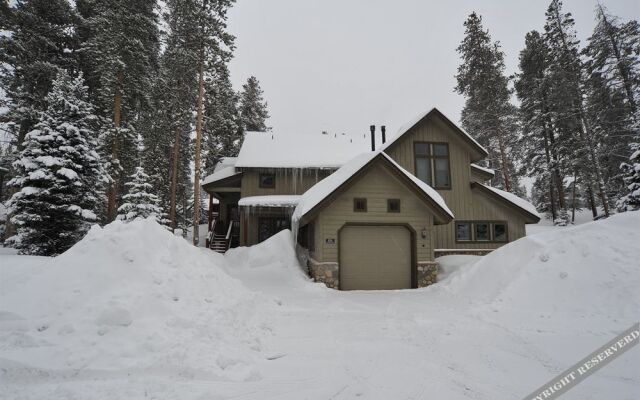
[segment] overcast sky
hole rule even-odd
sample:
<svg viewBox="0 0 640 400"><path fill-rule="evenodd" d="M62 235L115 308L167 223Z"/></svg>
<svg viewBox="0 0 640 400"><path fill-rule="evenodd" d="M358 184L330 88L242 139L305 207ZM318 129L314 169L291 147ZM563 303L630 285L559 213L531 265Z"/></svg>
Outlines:
<svg viewBox="0 0 640 400"><path fill-rule="evenodd" d="M395 133L397 128L431 106L436 106L452 118L458 120L464 99L453 91L459 58L455 50L464 35L463 21L474 10L480 14L493 40L499 40L506 54L507 73L513 73L517 70L518 54L523 47L525 33L533 29L542 30L549 0L489 1L359 0L238 0L229 16L229 30L237 37L235 57L231 64L232 79L237 89L252 74L262 83L271 116L268 123L275 131L288 133L345 132L352 134L367 132L370 124L387 125L390 132ZM579 38L584 41L593 29L595 0L564 0L564 9L574 15ZM640 0L603 0L610 12L626 19L640 19Z"/></svg>

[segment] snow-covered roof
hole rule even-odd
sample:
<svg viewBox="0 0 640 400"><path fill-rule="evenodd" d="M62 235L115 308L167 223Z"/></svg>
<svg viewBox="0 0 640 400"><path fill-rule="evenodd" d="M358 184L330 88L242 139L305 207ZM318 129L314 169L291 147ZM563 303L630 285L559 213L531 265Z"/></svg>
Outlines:
<svg viewBox="0 0 640 400"><path fill-rule="evenodd" d="M383 146L383 149L386 149L394 143L418 123L430 114L434 113L434 112L439 114L457 130L467 142L477 149L480 153L484 153L485 157L488 153L487 150L476 141L470 134L460 127L450 118L443 113L436 107L431 107L425 112L418 115L409 122L400 127L396 135Z"/></svg>
<svg viewBox="0 0 640 400"><path fill-rule="evenodd" d="M239 168L320 168L337 169L359 154L370 149L370 136L366 134L359 135L333 134L290 134L266 132L247 132L235 166Z"/></svg>
<svg viewBox="0 0 640 400"><path fill-rule="evenodd" d="M214 168L214 173L231 166L235 166L235 165L237 161L237 157L222 157L220 161L218 162Z"/></svg>
<svg viewBox="0 0 640 400"><path fill-rule="evenodd" d="M477 185L487 189L497 195L501 197L505 200L511 203L517 207L536 217L540 220L540 215L534 205L526 200L519 197L513 194L490 186L478 183Z"/></svg>
<svg viewBox="0 0 640 400"><path fill-rule="evenodd" d="M301 195L267 195L265 196L253 196L241 198L238 203L239 206L244 207L296 207L300 199Z"/></svg>
<svg viewBox="0 0 640 400"><path fill-rule="evenodd" d="M235 175L240 174L236 170L235 165L237 161L237 157L223 157L216 165L214 169L214 173L204 178L202 182L202 186L228 178Z"/></svg>
<svg viewBox="0 0 640 400"><path fill-rule="evenodd" d="M453 214L446 204L443 198L431 187L400 166L390 157L382 151L374 151L361 154L350 161L335 172L313 186L306 192L301 197L292 217L293 223L298 223L301 218L310 211L323 200L351 178L355 174L371 162L378 156L383 157L407 177L428 197L445 213L454 218Z"/></svg>
<svg viewBox="0 0 640 400"><path fill-rule="evenodd" d="M471 166L473 168L482 172L495 176L495 170L477 165L472 163Z"/></svg>

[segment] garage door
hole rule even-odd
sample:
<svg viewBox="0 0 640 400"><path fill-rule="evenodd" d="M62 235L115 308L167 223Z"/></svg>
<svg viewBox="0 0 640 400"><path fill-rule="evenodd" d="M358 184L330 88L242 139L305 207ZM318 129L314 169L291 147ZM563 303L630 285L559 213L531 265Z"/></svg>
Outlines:
<svg viewBox="0 0 640 400"><path fill-rule="evenodd" d="M340 289L345 290L400 289L411 288L411 236L407 228L400 226L346 226L340 232L339 243L340 249Z"/></svg>

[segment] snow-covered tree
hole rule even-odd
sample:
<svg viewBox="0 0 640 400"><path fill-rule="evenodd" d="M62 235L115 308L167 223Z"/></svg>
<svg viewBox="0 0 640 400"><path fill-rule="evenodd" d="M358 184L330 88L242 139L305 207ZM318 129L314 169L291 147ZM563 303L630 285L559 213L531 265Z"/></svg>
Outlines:
<svg viewBox="0 0 640 400"><path fill-rule="evenodd" d="M256 131L263 132L269 129L266 125L266 120L270 117L267 108L267 104L263 97L263 91L260 87L258 79L252 75L243 86L243 89L240 95L240 113L242 121L242 125L244 131Z"/></svg>
<svg viewBox="0 0 640 400"><path fill-rule="evenodd" d="M216 165L222 157L228 157L237 156L242 142L243 135L238 106L238 94L234 91L230 81L228 68L224 64L219 67L214 76L207 84L207 94L205 104L204 145L205 150L203 168L204 173L212 173Z"/></svg>
<svg viewBox="0 0 640 400"><path fill-rule="evenodd" d="M623 179L626 185L627 190L625 195L621 197L617 203L617 207L619 212L640 210L640 142L638 143L633 143L631 147L633 152L628 162L623 163L621 168L624 174Z"/></svg>
<svg viewBox="0 0 640 400"><path fill-rule="evenodd" d="M493 43L488 32L482 27L482 18L473 11L465 22L465 36L457 50L463 58L456 75L457 85L455 89L466 98L461 115L462 126L472 134L489 152L489 166L497 171L493 184L508 191L514 191L518 186L513 159L518 128L516 122L517 110L510 102L510 91L508 87L508 79L505 74L504 55L498 43Z"/></svg>
<svg viewBox="0 0 640 400"><path fill-rule="evenodd" d="M23 149L18 160L13 163L19 174L9 183L19 189L8 202L13 214L13 220L18 233L7 241L25 254L54 255L62 253L83 237L90 224L96 221L96 212L101 202L101 187L105 176L96 147L95 117L93 107L87 97L87 89L84 85L82 77L72 78L63 70L53 82L51 92L45 97L46 107L34 129L26 135Z"/></svg>
<svg viewBox="0 0 640 400"><path fill-rule="evenodd" d="M149 176L144 172L144 168L140 166L135 169L135 173L131 175L129 180L125 184L129 192L122 197L123 204L119 207L117 219L129 222L137 218L146 218L152 216L160 223L162 219L162 212L158 204L158 198L155 194L151 193L153 187L149 182Z"/></svg>
<svg viewBox="0 0 640 400"><path fill-rule="evenodd" d="M115 219L124 181L123 177L130 173L136 165L136 140L138 131L145 128L136 122L141 120L140 115L149 104L153 76L157 70L159 47L159 34L157 10L157 0L109 0L93 1L81 0L78 9L84 18L80 33L85 40L82 44L82 65L88 78L92 84L101 121L101 152L112 181L108 189L107 221Z"/></svg>

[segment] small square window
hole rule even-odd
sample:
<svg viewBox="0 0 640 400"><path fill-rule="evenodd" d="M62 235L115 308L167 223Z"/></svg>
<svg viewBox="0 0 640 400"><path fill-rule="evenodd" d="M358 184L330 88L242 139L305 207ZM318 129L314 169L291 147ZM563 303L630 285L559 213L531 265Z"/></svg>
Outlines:
<svg viewBox="0 0 640 400"><path fill-rule="evenodd" d="M387 202L387 210L388 212L399 213L401 210L400 203L400 199L388 199Z"/></svg>
<svg viewBox="0 0 640 400"><path fill-rule="evenodd" d="M259 187L262 188L275 188L275 174L271 173L261 173L259 176Z"/></svg>
<svg viewBox="0 0 640 400"><path fill-rule="evenodd" d="M478 241L489 241L489 224L484 222L478 222L474 224L475 228L475 240Z"/></svg>
<svg viewBox="0 0 640 400"><path fill-rule="evenodd" d="M495 241L502 242L507 241L507 231L506 224L502 223L494 223L493 228L493 240Z"/></svg>
<svg viewBox="0 0 640 400"><path fill-rule="evenodd" d="M354 212L367 212L367 199L365 198L355 198L354 201Z"/></svg>
<svg viewBox="0 0 640 400"><path fill-rule="evenodd" d="M471 224L467 222L460 222L456 223L456 240L459 241L470 241L471 239L471 227L470 229Z"/></svg>

